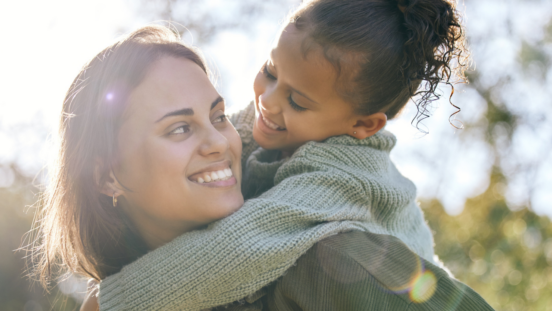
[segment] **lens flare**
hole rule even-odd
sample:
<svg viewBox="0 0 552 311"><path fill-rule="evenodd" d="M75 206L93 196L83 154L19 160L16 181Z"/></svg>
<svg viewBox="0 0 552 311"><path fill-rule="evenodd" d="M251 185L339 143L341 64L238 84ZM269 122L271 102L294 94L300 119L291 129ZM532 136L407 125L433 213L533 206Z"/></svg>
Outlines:
<svg viewBox="0 0 552 311"><path fill-rule="evenodd" d="M409 296L412 301L416 303L422 303L430 299L433 295L436 289L437 281L435 275L430 271L426 271L421 273L414 279L411 287L409 292Z"/></svg>

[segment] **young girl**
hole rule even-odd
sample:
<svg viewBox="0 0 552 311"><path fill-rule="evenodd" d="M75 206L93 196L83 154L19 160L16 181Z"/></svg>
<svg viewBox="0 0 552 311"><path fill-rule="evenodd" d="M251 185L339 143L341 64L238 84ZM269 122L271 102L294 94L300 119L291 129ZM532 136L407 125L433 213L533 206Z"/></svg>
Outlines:
<svg viewBox="0 0 552 311"><path fill-rule="evenodd" d="M453 1L437 0L394 1L390 0L316 0L305 3L294 13L255 81L255 103L231 119L242 136L244 150L242 160L246 165L242 187L249 200L234 214L212 224L206 229L185 234L125 267L122 271L103 280L100 287L100 310L196 310L225 304L250 295L282 276L297 260L317 243L330 236L353 230L396 236L427 262L435 264L432 235L415 200L416 190L413 184L399 173L389 159L389 153L395 143L395 136L381 129L416 95L419 115L425 116L428 103L434 98L437 83L450 81L452 62L460 59L464 51L462 30ZM196 176L198 183L210 183L212 175Z"/></svg>

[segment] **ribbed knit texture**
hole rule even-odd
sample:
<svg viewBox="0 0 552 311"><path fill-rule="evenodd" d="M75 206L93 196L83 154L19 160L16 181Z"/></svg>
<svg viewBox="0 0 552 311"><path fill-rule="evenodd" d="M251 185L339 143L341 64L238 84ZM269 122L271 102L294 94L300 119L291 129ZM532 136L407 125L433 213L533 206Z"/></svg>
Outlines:
<svg viewBox="0 0 552 311"><path fill-rule="evenodd" d="M234 114L230 115L229 118L230 121L234 126L239 134L242 141L242 167L245 171L246 166L246 162L249 157L253 151L257 150L259 146L253 138L252 130L255 119L255 109L254 102L250 102L250 104L243 109ZM268 177L265 179L273 179Z"/></svg>
<svg viewBox="0 0 552 311"><path fill-rule="evenodd" d="M467 286L455 280L445 271L420 258L396 238L389 235L379 235L367 232L353 231L336 235L318 242L291 267L283 277L241 305L229 308L219 307L217 311L273 311L297 310L295 306L300 306L301 310L332 311L365 311L369 310L402 311L412 310L423 311L493 311L484 299ZM422 273L432 275L436 291L420 295L420 283L412 282Z"/></svg>
<svg viewBox="0 0 552 311"><path fill-rule="evenodd" d="M357 230L396 236L426 260L433 262L433 240L420 209L415 203L416 190L414 185L399 173L388 157L395 143L394 135L381 131L374 136L361 140L346 136L332 137L323 142L310 142L301 147L277 169L273 187L258 197L247 201L237 212L212 224L206 229L185 234L123 268L121 272L102 280L100 288L100 310L199 310L232 302L255 292L278 278L318 241L344 231ZM254 172L265 164L262 157L267 154L259 150L247 162L247 171ZM262 189L268 183L259 183Z"/></svg>

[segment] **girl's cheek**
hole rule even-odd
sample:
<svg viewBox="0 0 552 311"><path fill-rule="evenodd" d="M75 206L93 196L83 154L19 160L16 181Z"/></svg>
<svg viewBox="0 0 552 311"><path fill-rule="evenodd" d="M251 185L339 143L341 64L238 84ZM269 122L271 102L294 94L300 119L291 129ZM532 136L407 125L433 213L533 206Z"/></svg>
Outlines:
<svg viewBox="0 0 552 311"><path fill-rule="evenodd" d="M263 74L259 72L256 77L254 81L254 91L257 99L263 92L264 94L264 87Z"/></svg>

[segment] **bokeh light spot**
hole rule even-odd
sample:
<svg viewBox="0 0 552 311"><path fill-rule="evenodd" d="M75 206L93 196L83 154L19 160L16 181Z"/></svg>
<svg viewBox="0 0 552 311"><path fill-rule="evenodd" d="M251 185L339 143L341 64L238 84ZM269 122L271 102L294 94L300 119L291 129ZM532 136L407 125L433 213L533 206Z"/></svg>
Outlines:
<svg viewBox="0 0 552 311"><path fill-rule="evenodd" d="M41 311L43 310L40 304L37 302L33 300L30 300L26 302L23 308L24 311Z"/></svg>
<svg viewBox="0 0 552 311"><path fill-rule="evenodd" d="M426 271L419 275L414 281L409 295L411 300L416 303L422 303L430 299L433 295L436 289L437 281L436 277L434 275L431 271Z"/></svg>
<svg viewBox="0 0 552 311"><path fill-rule="evenodd" d="M514 286L518 285L522 280L523 275L522 274L521 272L517 270L514 270L509 273L508 278L509 283Z"/></svg>

